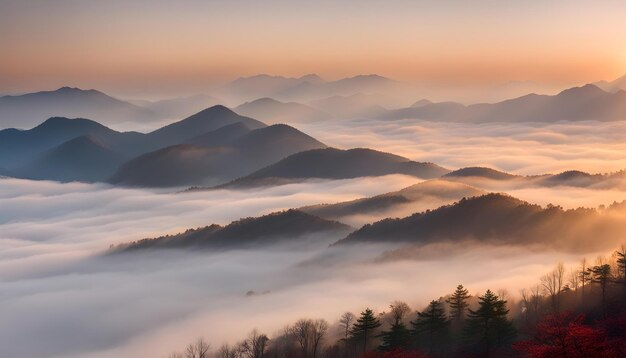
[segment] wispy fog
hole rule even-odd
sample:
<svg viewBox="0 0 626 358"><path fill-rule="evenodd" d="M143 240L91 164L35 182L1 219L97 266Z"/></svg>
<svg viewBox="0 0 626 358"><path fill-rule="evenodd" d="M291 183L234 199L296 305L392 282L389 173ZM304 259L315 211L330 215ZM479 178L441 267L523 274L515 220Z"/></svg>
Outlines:
<svg viewBox="0 0 626 358"><path fill-rule="evenodd" d="M160 357L201 335L215 345L239 339L255 326L270 335L300 316L320 317L334 323L341 312L371 306L382 311L392 299L404 299L416 308L452 290L460 282L474 293L487 289L507 288L514 296L518 289L535 284L538 277L559 260L573 266L583 255L540 250L459 244L444 248L435 245L412 252L408 260L389 260L392 246L327 247L339 237L316 237L314 246L272 246L253 251L239 250L219 253L178 251L150 252L112 256L101 255L110 245L177 232L214 223L225 224L242 217L254 216L292 207L343 201L394 191L419 182L414 177L394 176L333 181L315 181L247 191L210 191L179 194L167 191L116 188L112 186L8 179L0 179L0 317L0 356L17 358L39 356L68 357ZM626 123L586 123L543 125L471 125L410 121L351 121L339 123L309 124L304 129L329 144L343 148L365 146L405 155L415 160L432 161L453 169L464 166L484 165L521 174L532 174L573 169L601 172L626 168L624 159ZM623 191L567 187L543 187L475 182L488 191L503 191L532 203L592 207L626 199ZM416 203L415 211L437 206L447 201L433 199ZM406 215L410 210L404 208L386 215ZM362 217L348 222L352 224L368 221ZM265 294L245 296L249 290ZM590 252L585 255L593 260L598 253Z"/></svg>
<svg viewBox="0 0 626 358"><path fill-rule="evenodd" d="M2 288L0 295L0 356L15 357L49 356L70 357L160 357L198 336L205 336L214 346L241 338L248 330L257 327L270 335L303 315L336 321L341 312L371 306L382 311L393 299L403 299L417 307L463 283L474 292L505 287L512 292L535 283L538 276L559 260L573 265L581 256L555 252L463 245L448 248L426 247L411 260L395 261L380 260L381 253L394 247L363 246L359 248L327 247L338 237L318 237L315 245L303 250L293 246L272 246L256 251L200 252L173 251L101 256L108 245L215 223L227 223L234 219L302 205L347 200L400 189L417 181L400 175L381 178L295 184L252 192L215 191L180 194L74 183L64 184L6 179L0 180L0 231L1 235L0 274ZM266 294L246 296L249 290ZM544 197L555 192L542 192Z"/></svg>
<svg viewBox="0 0 626 358"><path fill-rule="evenodd" d="M347 120L312 124L302 124L300 128L325 143L343 148L364 146L387 151L421 161L430 161L452 169L468 166L487 166L520 174L540 174L575 169L596 173L626 169L626 122L601 123L597 122L564 122L552 124L530 123L516 123L503 125L499 123L483 124L440 123L430 121L408 120L389 121L373 120Z"/></svg>

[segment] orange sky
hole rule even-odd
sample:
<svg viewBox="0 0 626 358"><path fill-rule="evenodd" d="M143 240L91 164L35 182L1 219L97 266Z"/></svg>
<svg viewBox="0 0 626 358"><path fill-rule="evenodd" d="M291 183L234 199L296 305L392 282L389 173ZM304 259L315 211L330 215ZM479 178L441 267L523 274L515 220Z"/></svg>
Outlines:
<svg viewBox="0 0 626 358"><path fill-rule="evenodd" d="M362 73L374 73L411 82L444 83L454 85L502 83L513 80L569 85L619 77L626 72L626 1L435 1L427 2L405 1L193 1L119 1L35 1L3 0L0 9L0 94L45 89L66 85L103 89L119 93L139 93L157 87L176 92L191 92L205 89L213 83L226 81L241 76L265 73L293 76L314 72L330 79Z"/></svg>

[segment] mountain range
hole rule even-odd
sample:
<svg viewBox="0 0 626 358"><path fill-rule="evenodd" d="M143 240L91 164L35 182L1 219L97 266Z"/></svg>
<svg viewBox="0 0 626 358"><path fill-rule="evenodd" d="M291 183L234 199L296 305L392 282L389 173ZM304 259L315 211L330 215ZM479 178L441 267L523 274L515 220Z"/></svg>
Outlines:
<svg viewBox="0 0 626 358"><path fill-rule="evenodd" d="M545 122L590 120L607 121L622 120L626 119L626 91L620 90L614 93L607 92L592 83L581 87L570 88L552 96L532 94L492 104L475 104L467 106L452 102L430 103L420 103L420 105L392 110L377 117L381 119L401 119L412 118L428 120L442 120L460 122Z"/></svg>
<svg viewBox="0 0 626 358"><path fill-rule="evenodd" d="M265 247L276 244L287 244L296 245L304 241L329 239L343 234L343 238L332 244L330 248L349 245L360 246L372 243L387 245L382 247L384 257L394 259L409 258L414 249L429 244L452 244L461 245L466 242L473 241L494 245L520 245L545 249L557 247L572 252L609 247L618 243L624 219L625 202L614 204L603 210L584 208L566 210L558 206L541 207L501 193L489 193L471 197L464 197L456 202L430 210L421 211L402 218L388 218L364 225L356 230L340 222L311 214L316 211L324 216L324 208L312 207L282 211L259 217L241 219L226 226L212 225L197 229L191 229L179 234L139 240L114 247L109 253L179 248L220 250L258 246ZM345 206L336 206L325 213L334 216L344 210ZM398 250L399 244L404 246Z"/></svg>
<svg viewBox="0 0 626 358"><path fill-rule="evenodd" d="M274 99L265 97L239 105L233 109L236 113L260 119L266 123L290 123L311 122L324 121L332 118L332 116L319 110L304 104L293 102L281 102Z"/></svg>
<svg viewBox="0 0 626 358"><path fill-rule="evenodd" d="M186 141L196 144L180 144L166 147L137 157L122 165L109 180L112 184L138 186L170 186L218 184L252 172L292 154L316 148L326 148L324 144L290 126L284 125L273 125L252 130L231 124L200 136L192 137ZM226 140L223 132L228 132L230 140ZM211 138L218 139L212 144Z"/></svg>
<svg viewBox="0 0 626 358"><path fill-rule="evenodd" d="M348 96L360 93L365 94L377 94L382 93L392 96L405 96L409 86L400 82L374 74L357 76L331 81L327 81L315 74L294 78L262 74L249 77L238 78L217 91L218 97L242 101L251 101L259 98L270 97L280 101L295 101L303 103L334 96Z"/></svg>
<svg viewBox="0 0 626 358"><path fill-rule="evenodd" d="M99 122L109 125L132 121L139 122L151 121L157 118L157 114L149 109L142 107L114 98L96 90L84 90L68 87L63 87L53 91L43 91L29 94L0 97L0 127L5 128L9 127L28 128L40 123L48 118L57 116L90 118Z"/></svg>

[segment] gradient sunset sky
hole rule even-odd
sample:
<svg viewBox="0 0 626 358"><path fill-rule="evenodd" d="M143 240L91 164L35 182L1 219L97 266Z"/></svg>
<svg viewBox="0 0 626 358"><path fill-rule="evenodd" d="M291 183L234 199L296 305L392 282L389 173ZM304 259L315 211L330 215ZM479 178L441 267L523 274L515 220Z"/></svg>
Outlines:
<svg viewBox="0 0 626 358"><path fill-rule="evenodd" d="M374 73L409 82L459 84L488 84L519 80L568 86L605 79L610 80L626 73L626 1L236 1L131 1L82 1L74 0L38 1L0 0L0 94L16 93L54 88L65 85L104 89L116 93L137 93L155 86L182 93L206 89L209 85L259 73L293 76L315 73L329 79L360 74Z"/></svg>

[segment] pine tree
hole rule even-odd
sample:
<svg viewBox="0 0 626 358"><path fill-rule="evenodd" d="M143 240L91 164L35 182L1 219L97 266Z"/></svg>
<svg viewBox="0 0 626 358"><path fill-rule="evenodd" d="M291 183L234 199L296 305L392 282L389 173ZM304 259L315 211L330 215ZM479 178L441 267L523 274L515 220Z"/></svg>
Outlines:
<svg viewBox="0 0 626 358"><path fill-rule="evenodd" d="M621 250L616 251L617 260L616 261L618 270L619 270L618 274L621 274L622 283L626 289L626 248L622 245L620 249Z"/></svg>
<svg viewBox="0 0 626 358"><path fill-rule="evenodd" d="M441 302L438 300L433 300L424 311L417 313L418 316L416 320L411 322L414 336L419 340L425 342L428 347L429 353L433 354L434 347L442 346L442 342L446 339L450 322L447 318Z"/></svg>
<svg viewBox="0 0 626 358"><path fill-rule="evenodd" d="M380 322L374 315L373 311L366 307L365 311L361 312L361 316L357 320L357 321L352 327L350 333L353 340L363 342L363 354L367 353L367 346L368 338L373 335L374 331L381 326Z"/></svg>
<svg viewBox="0 0 626 358"><path fill-rule="evenodd" d="M607 313L606 306L606 291L607 285L611 276L611 266L607 264L594 266L589 269L591 276L592 282L599 284L601 288L602 298L602 306L604 317Z"/></svg>
<svg viewBox="0 0 626 358"><path fill-rule="evenodd" d="M389 331L383 331L380 335L382 342L378 349L385 352L390 351L397 349L405 349L409 347L411 338L411 332L406 326L403 322L392 323Z"/></svg>
<svg viewBox="0 0 626 358"><path fill-rule="evenodd" d="M469 305L467 301L471 296L467 290L462 285L458 285L456 289L452 295L446 300L450 307L450 318L457 323L463 320L465 316L465 312Z"/></svg>
<svg viewBox="0 0 626 358"><path fill-rule="evenodd" d="M492 347L502 345L515 336L515 332L514 327L507 318L508 310L506 306L506 301L501 299L491 291L487 290L483 296L479 296L479 308L476 310L468 309L469 313L465 330L467 337L471 340L476 342L488 356Z"/></svg>

